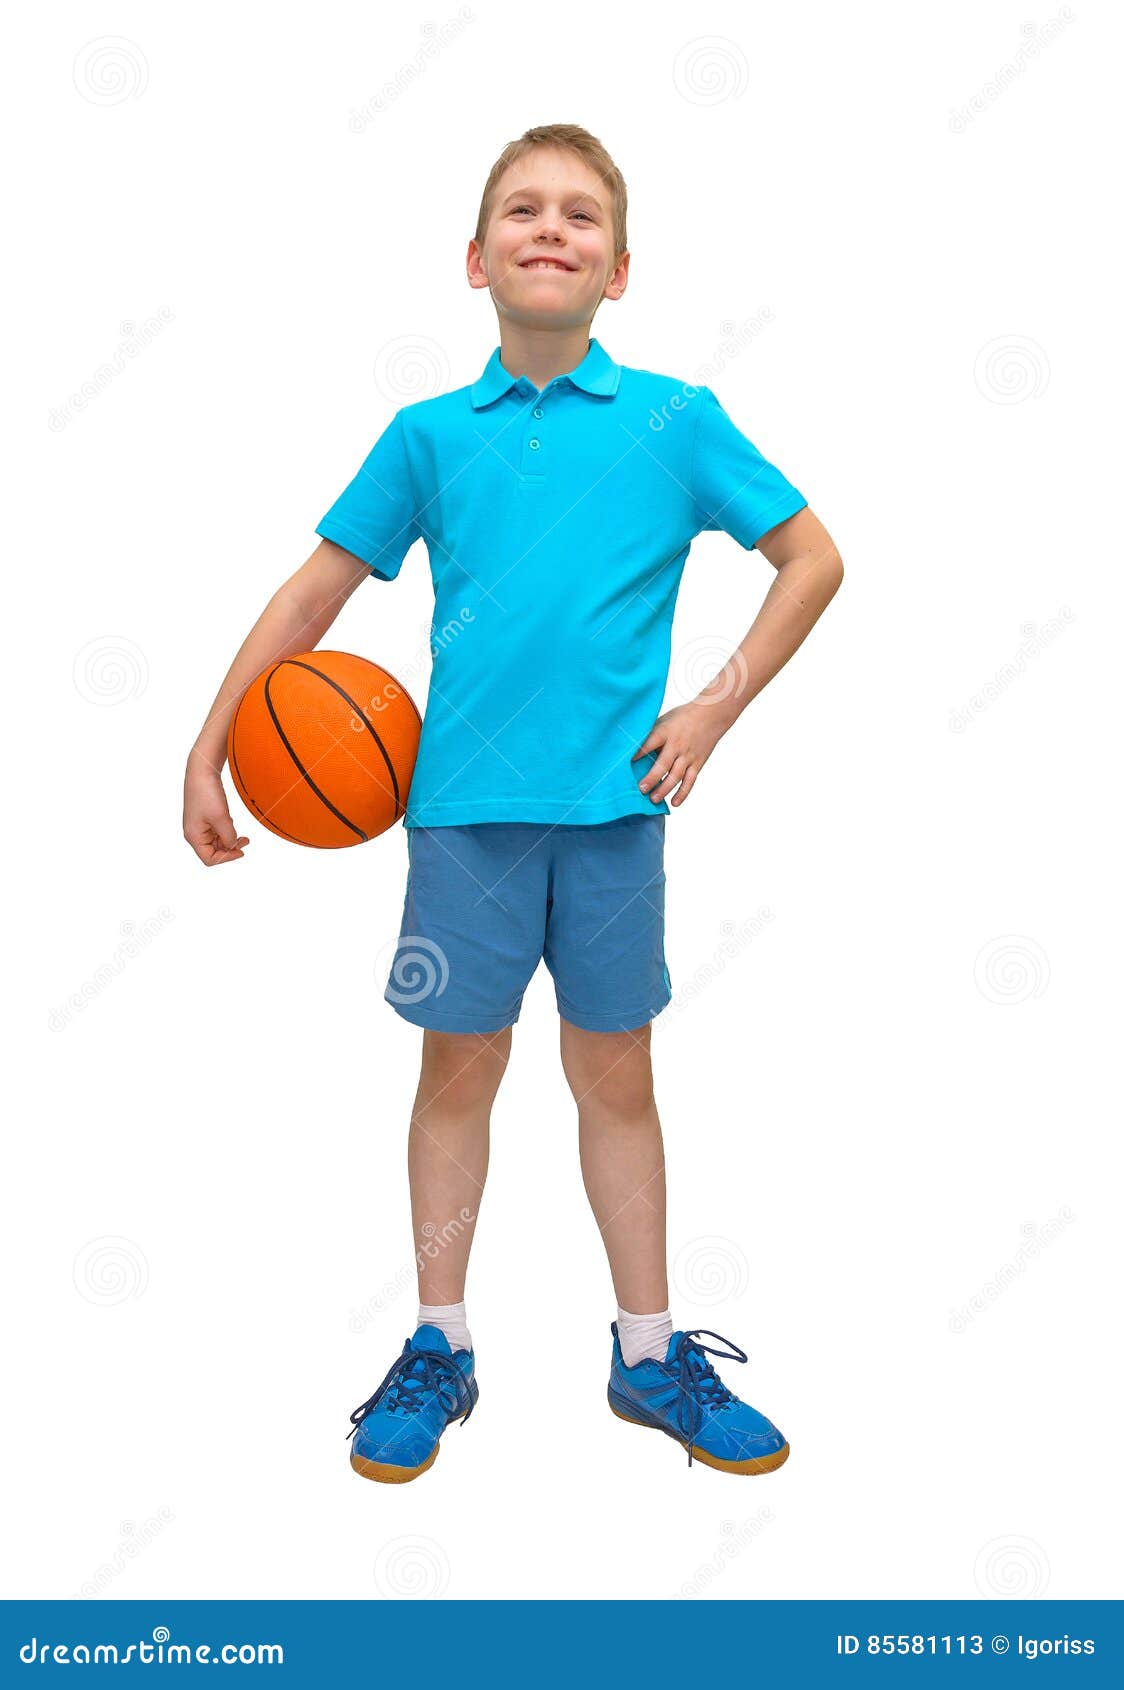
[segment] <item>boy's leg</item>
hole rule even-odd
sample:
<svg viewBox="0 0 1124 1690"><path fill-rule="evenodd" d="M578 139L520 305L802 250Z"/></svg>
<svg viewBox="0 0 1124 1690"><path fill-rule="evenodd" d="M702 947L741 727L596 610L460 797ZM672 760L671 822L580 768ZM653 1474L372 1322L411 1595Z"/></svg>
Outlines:
<svg viewBox="0 0 1124 1690"><path fill-rule="evenodd" d="M662 1134L655 1100L650 1056L651 1022L628 1032L611 1033L587 1031L560 1017L562 1065L578 1109L580 1159L585 1188L605 1246L618 1305L636 1315L658 1314L668 1309L665 1224L665 1184Z"/></svg>
<svg viewBox="0 0 1124 1690"><path fill-rule="evenodd" d="M488 1166L490 1111L511 1054L511 1026L492 1034L459 1034L425 1028L419 1082L411 1119L408 1160L414 1236L418 1265L419 1301L427 1305L448 1305L463 1302L467 1265Z"/></svg>
<svg viewBox="0 0 1124 1690"><path fill-rule="evenodd" d="M479 1398L474 1355L463 1302L466 1269L487 1170L490 1111L510 1054L511 1026L490 1034L459 1034L425 1028L420 1076L411 1119L408 1159L420 1302L418 1327L376 1391L352 1413L351 1467L365 1478L385 1483L406 1483L428 1470L437 1456L443 1431L454 1420L466 1421Z"/></svg>

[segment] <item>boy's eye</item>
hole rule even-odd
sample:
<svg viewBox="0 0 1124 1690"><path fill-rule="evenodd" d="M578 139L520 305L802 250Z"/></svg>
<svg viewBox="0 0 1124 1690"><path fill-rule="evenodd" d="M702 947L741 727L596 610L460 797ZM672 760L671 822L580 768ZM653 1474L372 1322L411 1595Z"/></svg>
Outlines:
<svg viewBox="0 0 1124 1690"><path fill-rule="evenodd" d="M512 214L517 214L521 212L529 212L533 214L533 208L524 205L513 208ZM573 215L583 217L587 220L592 221L590 214L580 210L573 213Z"/></svg>

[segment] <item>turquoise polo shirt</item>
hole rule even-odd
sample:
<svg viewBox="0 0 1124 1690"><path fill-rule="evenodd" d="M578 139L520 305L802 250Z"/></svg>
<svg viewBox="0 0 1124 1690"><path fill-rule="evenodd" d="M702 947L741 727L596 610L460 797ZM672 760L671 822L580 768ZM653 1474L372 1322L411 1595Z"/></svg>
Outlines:
<svg viewBox="0 0 1124 1690"><path fill-rule="evenodd" d="M595 338L580 363L540 389L503 367L498 346L475 383L399 409L315 532L354 554L379 581L394 580L415 541L425 542L434 592L430 645L432 669L417 761L407 800L405 827L520 821L586 826L629 814L669 813L638 788L657 754L631 760L661 713L669 669L674 605L692 539L701 531L723 529L746 548L807 503L801 494L740 432L709 388L615 363Z"/></svg>

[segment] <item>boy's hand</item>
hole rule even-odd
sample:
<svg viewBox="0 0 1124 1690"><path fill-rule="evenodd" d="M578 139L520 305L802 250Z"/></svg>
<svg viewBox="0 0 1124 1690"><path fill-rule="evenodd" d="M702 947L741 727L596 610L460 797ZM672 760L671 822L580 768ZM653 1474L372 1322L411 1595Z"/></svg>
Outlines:
<svg viewBox="0 0 1124 1690"><path fill-rule="evenodd" d="M695 701L672 708L660 716L644 743L634 755L632 761L654 750L658 753L655 763L639 783L639 790L649 793L653 803L659 803L676 785L680 788L670 802L673 807L681 804L690 791L699 772L730 723L712 703Z"/></svg>
<svg viewBox="0 0 1124 1690"><path fill-rule="evenodd" d="M184 836L202 862L207 866L242 858L243 848L249 841L247 836L237 836L221 780L217 772L208 765L191 763L185 779L183 827Z"/></svg>

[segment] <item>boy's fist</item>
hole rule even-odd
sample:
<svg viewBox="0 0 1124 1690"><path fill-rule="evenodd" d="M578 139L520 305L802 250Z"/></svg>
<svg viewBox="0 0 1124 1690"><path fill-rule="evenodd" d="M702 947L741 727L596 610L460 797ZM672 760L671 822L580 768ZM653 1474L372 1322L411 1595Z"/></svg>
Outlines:
<svg viewBox="0 0 1124 1690"><path fill-rule="evenodd" d="M206 867L240 858L244 855L242 848L250 841L247 836L237 836L221 780L214 768L189 765L185 781L183 827L184 836Z"/></svg>

